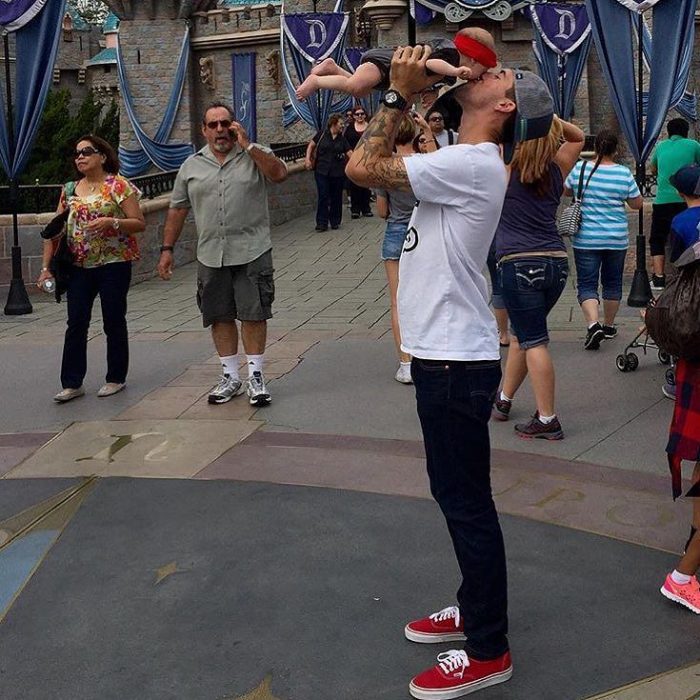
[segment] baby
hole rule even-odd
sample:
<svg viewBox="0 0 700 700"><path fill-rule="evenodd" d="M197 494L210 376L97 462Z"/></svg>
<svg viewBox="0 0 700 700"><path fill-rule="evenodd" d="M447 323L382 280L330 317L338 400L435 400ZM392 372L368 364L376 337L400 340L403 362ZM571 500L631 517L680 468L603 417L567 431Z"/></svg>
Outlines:
<svg viewBox="0 0 700 700"><path fill-rule="evenodd" d="M427 75L435 75L435 81L453 82L456 78L477 80L488 68L496 67L497 62L494 39L485 29L473 27L462 29L456 34L454 42L446 39L433 39L423 43L430 46L432 51L426 62ZM313 68L310 74L296 90L297 99L304 99L321 89L335 90L349 94L357 98L367 97L373 89L385 90L389 87L390 67L394 49L377 48L369 50L362 55L361 62L355 72L351 73L339 67L332 58L327 58ZM445 76L450 80L444 81Z"/></svg>

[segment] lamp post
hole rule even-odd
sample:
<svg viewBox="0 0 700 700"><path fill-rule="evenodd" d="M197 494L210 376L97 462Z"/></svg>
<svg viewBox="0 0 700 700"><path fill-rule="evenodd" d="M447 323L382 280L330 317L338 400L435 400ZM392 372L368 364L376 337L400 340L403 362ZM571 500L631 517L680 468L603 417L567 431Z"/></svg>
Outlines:
<svg viewBox="0 0 700 700"><path fill-rule="evenodd" d="M636 238L636 264L631 288L627 301L629 307L645 307L652 298L650 283L646 267L646 242L644 232L644 216L643 207L639 210L638 223L638 232ZM638 106L637 139L639 156L636 165L636 179L641 192L643 193L646 176L645 162L642 158L643 124L643 14L639 11L637 28L638 40Z"/></svg>
<svg viewBox="0 0 700 700"><path fill-rule="evenodd" d="M9 185L10 203L13 225L13 243L11 251L12 269L12 278L4 311L5 315L22 315L32 313L32 307L22 278L21 249L19 242L18 217L18 184L15 177L11 175ZM8 153L10 164L14 161L15 149L14 118L13 109L9 49L9 34L6 30L2 30L3 38L5 70L7 105L7 125Z"/></svg>
<svg viewBox="0 0 700 700"><path fill-rule="evenodd" d="M408 4L407 21L407 42L409 46L416 46L416 21L411 11L412 0L409 0Z"/></svg>

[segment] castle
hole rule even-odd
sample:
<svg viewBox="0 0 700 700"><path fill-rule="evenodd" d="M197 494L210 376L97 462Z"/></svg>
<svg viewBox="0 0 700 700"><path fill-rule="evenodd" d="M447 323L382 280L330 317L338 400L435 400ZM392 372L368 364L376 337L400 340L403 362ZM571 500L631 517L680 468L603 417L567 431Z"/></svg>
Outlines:
<svg viewBox="0 0 700 700"><path fill-rule="evenodd" d="M215 99L232 100L232 53L254 52L256 56L257 138L262 143L288 143L308 140L312 129L300 122L285 130L282 125L282 113L287 97L280 73L280 3L243 4L243 0L146 0L107 0L112 12L99 33L70 12L66 17L54 79L56 86L69 87L75 96L92 87L102 99L119 95L116 62L116 34L119 34L129 85L139 122L147 134L153 135L158 127L170 94L187 20L190 26L191 58L179 108L170 139L174 142L202 143L198 127L204 105ZM526 2L500 0L496 3L472 3L486 9L437 14L432 22L417 29L417 41L456 32L462 25L477 24L491 30L505 65L535 68L530 21L518 11ZM408 43L408 0L347 0L343 9L351 15L347 46L395 45ZM593 47L578 90L574 116L589 134L615 120L595 51ZM331 0L300 0L291 7L293 12L332 11ZM123 108L121 112L121 145L130 149L138 145ZM689 90L693 89L700 53L695 50Z"/></svg>

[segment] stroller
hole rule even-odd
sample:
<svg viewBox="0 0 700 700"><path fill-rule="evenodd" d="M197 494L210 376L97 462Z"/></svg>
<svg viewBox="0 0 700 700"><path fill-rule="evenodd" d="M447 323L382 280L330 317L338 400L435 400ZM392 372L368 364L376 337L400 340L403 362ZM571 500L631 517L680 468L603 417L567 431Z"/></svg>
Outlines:
<svg viewBox="0 0 700 700"><path fill-rule="evenodd" d="M625 348L623 352L617 356L615 361L617 369L622 372L633 372L639 367L639 356L630 350L641 349L644 355L655 350L659 363L668 367L665 373L666 382L671 386L675 386L675 373L674 369L675 359L666 351L658 347L649 334L646 325L642 325L637 334Z"/></svg>

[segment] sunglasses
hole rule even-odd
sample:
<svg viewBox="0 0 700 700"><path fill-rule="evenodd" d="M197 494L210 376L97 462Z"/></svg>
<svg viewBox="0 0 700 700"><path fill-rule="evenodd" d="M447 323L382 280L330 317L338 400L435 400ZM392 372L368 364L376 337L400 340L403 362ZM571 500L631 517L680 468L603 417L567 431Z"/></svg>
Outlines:
<svg viewBox="0 0 700 700"><path fill-rule="evenodd" d="M74 156L76 159L80 157L88 157L100 153L100 151L92 147L85 147L81 149L76 149Z"/></svg>
<svg viewBox="0 0 700 700"><path fill-rule="evenodd" d="M355 112L354 115L357 116L366 116L366 113L364 112Z"/></svg>
<svg viewBox="0 0 700 700"><path fill-rule="evenodd" d="M435 117L430 117L429 121L432 122L440 122L444 121L443 117L433 116Z"/></svg>
<svg viewBox="0 0 700 700"><path fill-rule="evenodd" d="M207 122L206 125L209 129L213 130L217 129L219 125L224 129L228 129L232 124L231 120L225 119L221 120L218 120Z"/></svg>

